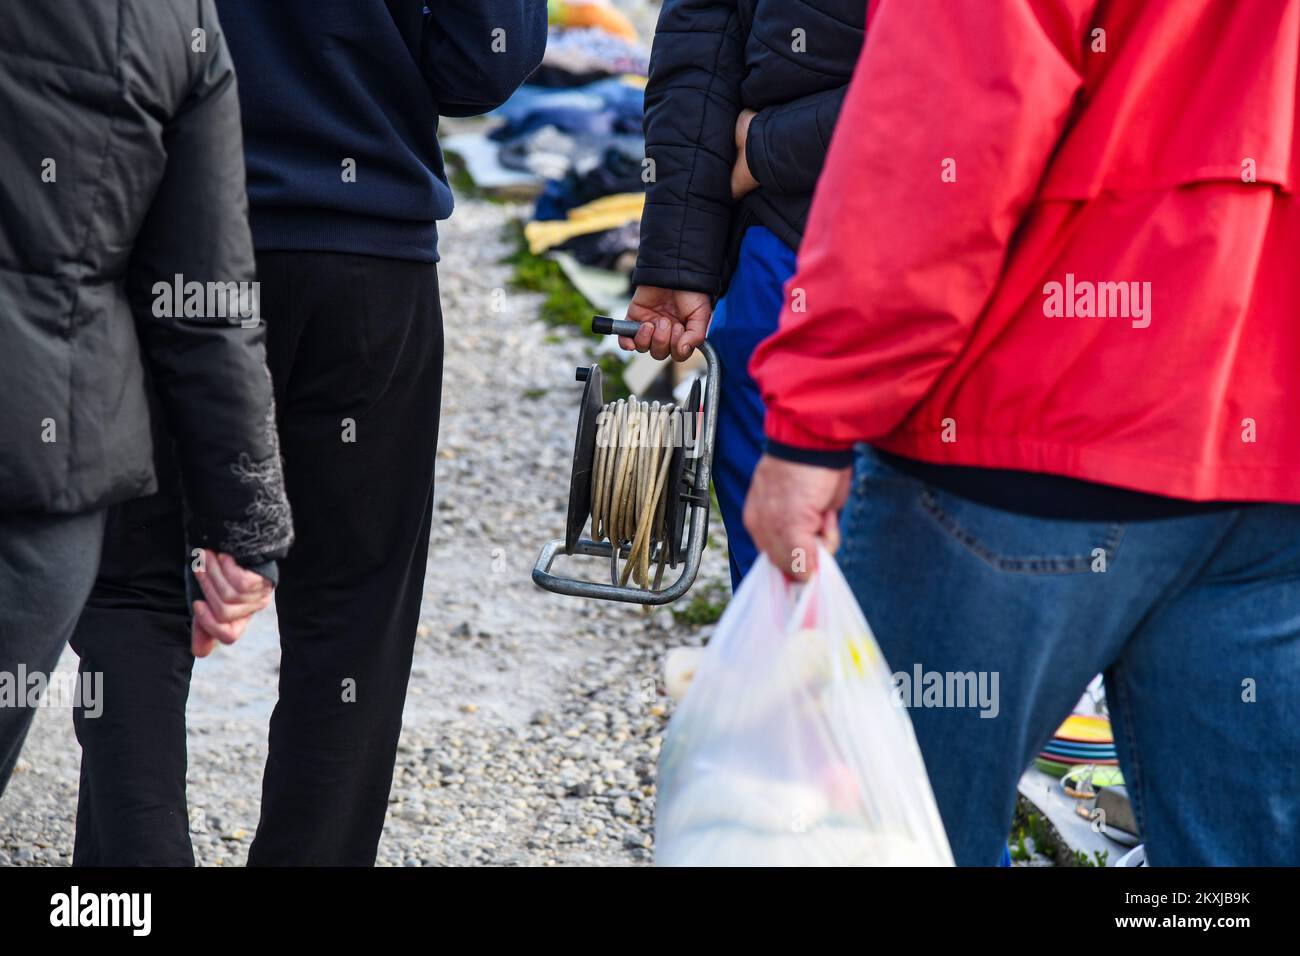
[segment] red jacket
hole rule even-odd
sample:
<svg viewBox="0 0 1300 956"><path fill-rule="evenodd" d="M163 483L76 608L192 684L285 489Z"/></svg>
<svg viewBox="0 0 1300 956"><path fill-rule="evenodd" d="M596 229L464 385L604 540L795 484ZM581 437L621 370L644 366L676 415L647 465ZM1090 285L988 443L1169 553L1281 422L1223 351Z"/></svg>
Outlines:
<svg viewBox="0 0 1300 956"><path fill-rule="evenodd" d="M1300 502L1300 210L1293 190L1300 179L1300 0L879 0L870 11L866 43L830 150L778 331L758 348L750 367L767 401L767 437L783 445L831 452L863 440L903 456L934 462L1047 472L1181 498Z"/></svg>

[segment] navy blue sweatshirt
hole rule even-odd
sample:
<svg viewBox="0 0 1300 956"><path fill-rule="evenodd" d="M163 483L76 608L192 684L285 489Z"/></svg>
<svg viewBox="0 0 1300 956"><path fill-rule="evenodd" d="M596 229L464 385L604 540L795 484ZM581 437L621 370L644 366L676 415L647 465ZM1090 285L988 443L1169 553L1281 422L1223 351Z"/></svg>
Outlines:
<svg viewBox="0 0 1300 956"><path fill-rule="evenodd" d="M466 116L486 112L503 103L539 64L547 41L547 0L218 0L220 20L236 65L242 114L253 234L256 249L349 252L420 261L438 261L436 222L452 213L453 200L437 139L437 116Z"/></svg>

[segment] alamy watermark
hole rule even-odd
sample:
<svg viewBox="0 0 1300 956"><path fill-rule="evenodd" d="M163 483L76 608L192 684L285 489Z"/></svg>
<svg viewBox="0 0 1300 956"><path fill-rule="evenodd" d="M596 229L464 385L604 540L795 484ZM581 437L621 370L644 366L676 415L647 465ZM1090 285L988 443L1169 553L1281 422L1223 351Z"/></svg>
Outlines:
<svg viewBox="0 0 1300 956"><path fill-rule="evenodd" d="M926 671L920 663L915 663L911 672L899 671L892 675L895 703L906 708L978 708L980 718L996 718L1000 712L999 671L977 671L955 672Z"/></svg>
<svg viewBox="0 0 1300 956"><path fill-rule="evenodd" d="M49 673L28 669L25 664L19 663L15 672L0 671L0 708L60 708L81 707L86 718L98 718L103 712L103 672L56 672Z"/></svg>
<svg viewBox="0 0 1300 956"><path fill-rule="evenodd" d="M260 323L260 281L187 281L178 272L171 281L160 280L151 287L154 297L152 309L153 315L158 318L203 318L239 319L243 328L254 328Z"/></svg>
<svg viewBox="0 0 1300 956"><path fill-rule="evenodd" d="M53 894L50 899L51 910L49 918L50 926L58 928L129 928L135 937L148 936L151 932L152 895L148 892L103 892L83 891L75 883L68 891Z"/></svg>
<svg viewBox="0 0 1300 956"><path fill-rule="evenodd" d="M1064 282L1050 281L1044 284L1042 291L1044 296L1043 313L1046 317L1089 318L1129 318L1133 328L1147 328L1151 321L1151 281L1103 281L1077 280L1073 273L1066 273Z"/></svg>
<svg viewBox="0 0 1300 956"><path fill-rule="evenodd" d="M633 415L620 416L614 408L601 409L597 416L596 448L658 447L669 448L683 448L687 458L697 458L703 452L699 440L697 415L685 412L670 417L666 426L661 430L650 428L648 422ZM652 414L656 414L660 409L641 403Z"/></svg>

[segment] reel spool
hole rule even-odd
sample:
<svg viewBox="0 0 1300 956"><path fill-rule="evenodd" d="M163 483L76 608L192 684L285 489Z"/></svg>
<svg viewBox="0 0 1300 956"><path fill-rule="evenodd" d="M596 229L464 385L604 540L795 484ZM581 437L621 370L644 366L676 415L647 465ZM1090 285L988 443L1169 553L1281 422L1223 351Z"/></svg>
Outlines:
<svg viewBox="0 0 1300 956"><path fill-rule="evenodd" d="M654 606L670 603L684 594L696 579L707 535L710 472L716 433L720 368L714 349L706 342L700 347L706 361L705 381L696 380L685 403L679 406L638 403L635 399L607 405L603 392L603 375L598 365L577 369L577 379L585 383L579 410L564 537L545 544L531 574L537 586L558 593ZM552 573L550 568L561 550L565 554L605 558L610 564L610 584L598 583ZM595 334L635 336L640 323L597 316L591 325ZM665 568L683 566L680 576L667 587L660 587ZM646 572L647 565L654 568L653 583ZM582 534L590 522L591 535Z"/></svg>

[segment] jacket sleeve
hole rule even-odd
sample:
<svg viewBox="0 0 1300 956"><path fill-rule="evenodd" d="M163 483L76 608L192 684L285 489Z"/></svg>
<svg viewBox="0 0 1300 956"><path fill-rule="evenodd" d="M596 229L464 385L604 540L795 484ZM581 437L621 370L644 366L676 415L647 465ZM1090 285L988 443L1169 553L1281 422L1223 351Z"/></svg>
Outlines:
<svg viewBox="0 0 1300 956"><path fill-rule="evenodd" d="M812 193L823 168L847 87L839 87L758 111L751 123L746 144L746 160L754 177L764 190L780 194L805 196Z"/></svg>
<svg viewBox="0 0 1300 956"><path fill-rule="evenodd" d="M994 289L1012 237L1033 196L1080 88L1085 33L1096 0L997 0L995 6L966 0L879 0L870 11L865 43L814 201L796 274L789 284L778 331L757 348L750 367L767 404L766 433L778 446L835 451L885 436L900 424L959 353Z"/></svg>
<svg viewBox="0 0 1300 956"><path fill-rule="evenodd" d="M134 246L127 281L145 361L175 448L185 494L188 544L230 553L245 566L284 556L292 540L292 528L282 475L270 378L266 367L262 323L242 320L239 306L206 294L207 283L248 283L254 279L254 259L248 222L241 130L234 70L210 0L197 3L209 33L208 53L191 60L189 92L162 132L167 164ZM204 293L176 317L176 298L170 290L177 283L203 283Z"/></svg>
<svg viewBox="0 0 1300 956"><path fill-rule="evenodd" d="M470 116L486 113L501 105L539 67L546 47L548 23L546 0L439 0L427 3L422 0L403 0L414 11L424 11L419 54L419 66L437 100L442 116Z"/></svg>
<svg viewBox="0 0 1300 956"><path fill-rule="evenodd" d="M641 241L633 283L716 294L720 288L732 207L730 178L735 159L735 122L740 110L740 86L743 75L743 42L735 0L665 0L651 53L644 122L647 157L653 164L641 226Z"/></svg>

